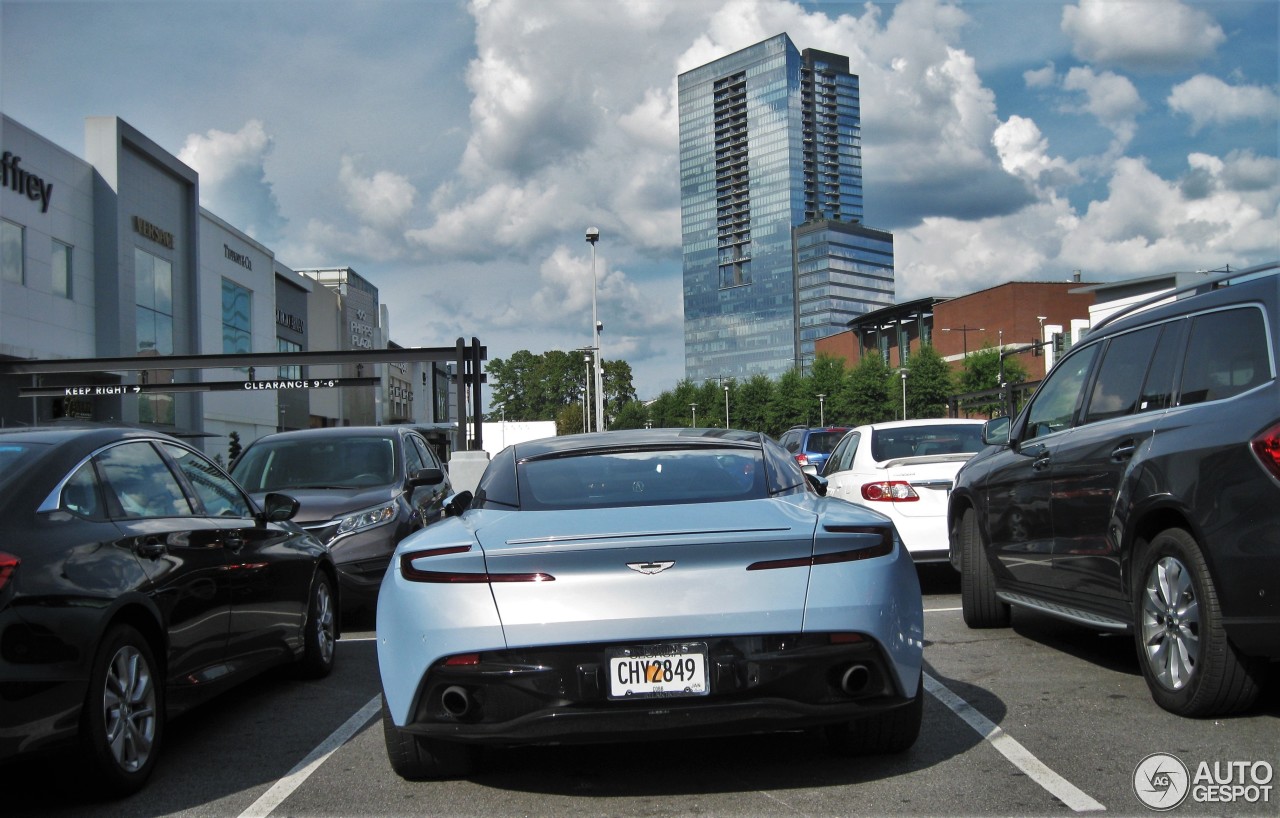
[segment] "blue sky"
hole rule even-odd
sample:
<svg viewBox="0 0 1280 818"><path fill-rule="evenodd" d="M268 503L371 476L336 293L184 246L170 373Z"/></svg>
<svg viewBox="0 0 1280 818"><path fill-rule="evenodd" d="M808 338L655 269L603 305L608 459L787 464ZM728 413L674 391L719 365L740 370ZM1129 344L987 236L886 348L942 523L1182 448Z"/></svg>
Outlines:
<svg viewBox="0 0 1280 818"><path fill-rule="evenodd" d="M800 47L846 53L861 81L866 224L894 232L898 298L962 294L1010 280L1110 280L1173 270L1246 266L1280 257L1280 2L1116 0L856 3L765 0L454 0L370 2L188 0L172 2L0 2L0 111L81 156L85 116L118 115L201 172L201 204L274 249L282 263L294 267L349 265L376 284L390 309L392 338L401 345L451 345L458 336L480 338L494 358L590 343L591 259L584 228L598 226L599 303L605 357L630 361L641 397L651 397L683 377L676 75L783 31Z"/></svg>

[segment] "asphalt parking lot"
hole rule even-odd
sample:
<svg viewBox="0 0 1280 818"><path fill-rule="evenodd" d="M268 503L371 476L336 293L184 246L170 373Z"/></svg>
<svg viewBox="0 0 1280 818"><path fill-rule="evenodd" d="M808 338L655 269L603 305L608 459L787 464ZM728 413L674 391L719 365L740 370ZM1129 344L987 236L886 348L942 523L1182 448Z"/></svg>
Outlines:
<svg viewBox="0 0 1280 818"><path fill-rule="evenodd" d="M486 751L479 774L457 781L413 783L398 778L387 764L378 717L379 684L371 618L354 622L339 645L339 664L332 678L301 683L280 672L250 683L171 724L166 755L146 789L123 802L99 802L78 788L74 767L64 758L25 763L5 769L5 815L88 816L645 815L1055 815L1100 811L1121 815L1154 815L1135 791L1135 772L1147 798L1156 799L1174 758L1187 768L1186 798L1170 815L1276 815L1280 784L1267 774L1280 765L1280 673L1273 667L1262 702L1249 713L1231 719L1187 720L1166 713L1151 702L1128 637L1096 635L1038 615L1016 613L1011 630L970 631L960 618L957 576L944 565L921 569L926 611L926 707L922 734L912 750L898 757L841 759L829 756L819 735L795 733L716 740Z"/></svg>

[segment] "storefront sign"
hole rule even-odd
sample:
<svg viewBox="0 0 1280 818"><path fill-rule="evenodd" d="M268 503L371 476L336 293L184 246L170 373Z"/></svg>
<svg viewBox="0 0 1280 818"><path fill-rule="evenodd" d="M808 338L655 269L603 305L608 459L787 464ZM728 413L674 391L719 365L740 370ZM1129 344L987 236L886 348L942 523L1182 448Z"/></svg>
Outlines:
<svg viewBox="0 0 1280 818"><path fill-rule="evenodd" d="M175 246L173 234L158 227L136 215L132 217L132 226L135 232L156 243L173 250Z"/></svg>
<svg viewBox="0 0 1280 818"><path fill-rule="evenodd" d="M232 249L228 245L224 244L224 258L231 260L248 270L252 270L252 262L251 258Z"/></svg>
<svg viewBox="0 0 1280 818"><path fill-rule="evenodd" d="M49 208L53 183L45 183L44 179L20 168L21 158L6 150L0 160L0 180L3 186L26 196L30 201L41 201L41 212L45 213Z"/></svg>

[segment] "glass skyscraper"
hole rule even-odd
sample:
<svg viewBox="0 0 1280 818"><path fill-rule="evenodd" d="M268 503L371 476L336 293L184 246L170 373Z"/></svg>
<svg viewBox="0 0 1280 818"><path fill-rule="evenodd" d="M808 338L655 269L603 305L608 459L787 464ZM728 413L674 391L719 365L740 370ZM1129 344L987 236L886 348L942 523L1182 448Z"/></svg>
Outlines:
<svg viewBox="0 0 1280 818"><path fill-rule="evenodd" d="M743 379L759 372L772 377L811 363L815 338L844 330L852 317L893 302L892 235L860 226L863 216L858 77L850 73L847 57L809 49L799 53L785 33L679 75L682 226L686 376L696 382L725 377Z"/></svg>

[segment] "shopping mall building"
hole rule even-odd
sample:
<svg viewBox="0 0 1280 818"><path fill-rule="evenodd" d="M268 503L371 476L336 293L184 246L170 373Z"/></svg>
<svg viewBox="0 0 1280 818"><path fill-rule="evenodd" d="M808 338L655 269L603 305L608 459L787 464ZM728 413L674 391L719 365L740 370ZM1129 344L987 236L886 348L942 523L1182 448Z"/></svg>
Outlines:
<svg viewBox="0 0 1280 818"><path fill-rule="evenodd" d="M199 205L199 174L116 116L87 118L83 159L0 113L3 160L0 203L0 426L43 424L69 418L146 425L194 439L211 455L225 455L233 431L243 445L268 432L319 426L404 423L447 430L458 411L450 396L449 363L424 361L319 365L245 366L30 373L32 361L290 353L324 350L395 350L377 287L348 267L290 269L267 247Z"/></svg>

